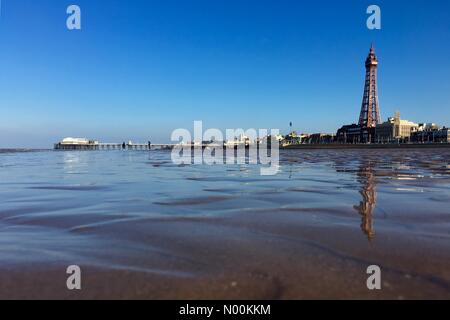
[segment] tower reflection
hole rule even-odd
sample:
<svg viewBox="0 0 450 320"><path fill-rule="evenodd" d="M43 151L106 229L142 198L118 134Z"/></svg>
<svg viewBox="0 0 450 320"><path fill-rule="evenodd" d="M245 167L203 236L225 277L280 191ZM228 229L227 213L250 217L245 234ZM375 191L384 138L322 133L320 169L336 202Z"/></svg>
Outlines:
<svg viewBox="0 0 450 320"><path fill-rule="evenodd" d="M364 234L368 237L370 242L375 236L375 232L373 222L373 215L376 205L377 200L376 183L376 179L374 173L373 166L369 163L365 163L361 165L359 170L357 174L357 181L361 184L361 188L359 192L362 196L362 200L359 205L355 205L354 208L358 211L362 218L361 224L361 228Z"/></svg>

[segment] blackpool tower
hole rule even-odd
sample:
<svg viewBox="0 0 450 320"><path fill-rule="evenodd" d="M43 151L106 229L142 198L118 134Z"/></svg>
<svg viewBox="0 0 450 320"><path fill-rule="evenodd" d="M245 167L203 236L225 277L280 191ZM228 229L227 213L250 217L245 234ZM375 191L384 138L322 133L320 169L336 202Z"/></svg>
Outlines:
<svg viewBox="0 0 450 320"><path fill-rule="evenodd" d="M378 94L377 87L377 72L378 60L373 45L372 45L368 56L365 63L366 69L364 92L360 116L359 121L359 126L363 129L371 129L376 127L376 125L381 123L381 118L379 108Z"/></svg>

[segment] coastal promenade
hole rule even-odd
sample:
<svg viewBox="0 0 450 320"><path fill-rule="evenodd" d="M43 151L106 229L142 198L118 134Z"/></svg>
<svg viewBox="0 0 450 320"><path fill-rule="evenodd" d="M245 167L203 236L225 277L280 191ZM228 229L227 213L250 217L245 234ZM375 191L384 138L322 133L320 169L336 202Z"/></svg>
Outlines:
<svg viewBox="0 0 450 320"><path fill-rule="evenodd" d="M306 144L286 145L281 147L281 149L343 149L347 149L351 150L358 149L425 149L444 148L450 149L450 143L427 143L419 144L421 143L413 144L406 144L408 143L400 144L335 144L331 143L329 144Z"/></svg>
<svg viewBox="0 0 450 320"><path fill-rule="evenodd" d="M450 143L412 143L390 144L378 144L374 143L370 144L349 144L326 143L322 144L301 144L281 145L280 149L288 150L289 149L334 149L347 150L364 149L437 149L450 149ZM178 145L176 144L156 144L114 143L103 143L82 145L70 144L59 144L54 145L54 150L65 151L73 150L86 151L129 150L150 150L154 149L171 150ZM208 145L193 145L190 147L195 148L220 147L217 145L212 144ZM222 148L227 149L226 144ZM249 144L244 147L248 148ZM238 146L234 146L235 149Z"/></svg>

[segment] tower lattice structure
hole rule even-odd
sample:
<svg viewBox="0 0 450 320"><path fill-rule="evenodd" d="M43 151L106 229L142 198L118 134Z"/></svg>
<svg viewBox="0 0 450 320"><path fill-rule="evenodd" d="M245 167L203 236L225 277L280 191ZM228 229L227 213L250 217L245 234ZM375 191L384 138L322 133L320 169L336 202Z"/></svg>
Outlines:
<svg viewBox="0 0 450 320"><path fill-rule="evenodd" d="M364 92L360 116L359 122L359 126L363 128L375 128L377 124L381 124L381 118L379 108L378 92L377 83L377 74L378 60L373 45L372 45L368 56L365 63L366 69Z"/></svg>

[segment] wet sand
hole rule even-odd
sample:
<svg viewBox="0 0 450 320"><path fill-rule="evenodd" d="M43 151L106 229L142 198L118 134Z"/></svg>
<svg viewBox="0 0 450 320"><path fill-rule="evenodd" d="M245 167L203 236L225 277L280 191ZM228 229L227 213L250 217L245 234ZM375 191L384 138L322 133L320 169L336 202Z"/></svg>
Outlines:
<svg viewBox="0 0 450 320"><path fill-rule="evenodd" d="M0 185L2 205L0 209L0 299L450 299L450 178L449 155L441 151L436 155L364 151L349 156L347 151L316 151L304 153L295 150L282 152L281 174L271 177L260 177L252 166L190 167L180 168L167 161L167 153L150 154L144 153L45 153L9 155L0 162L2 167ZM74 292L66 290L66 266L76 264L82 268L82 290ZM382 291L369 291L366 286L366 268L374 263L382 268Z"/></svg>

